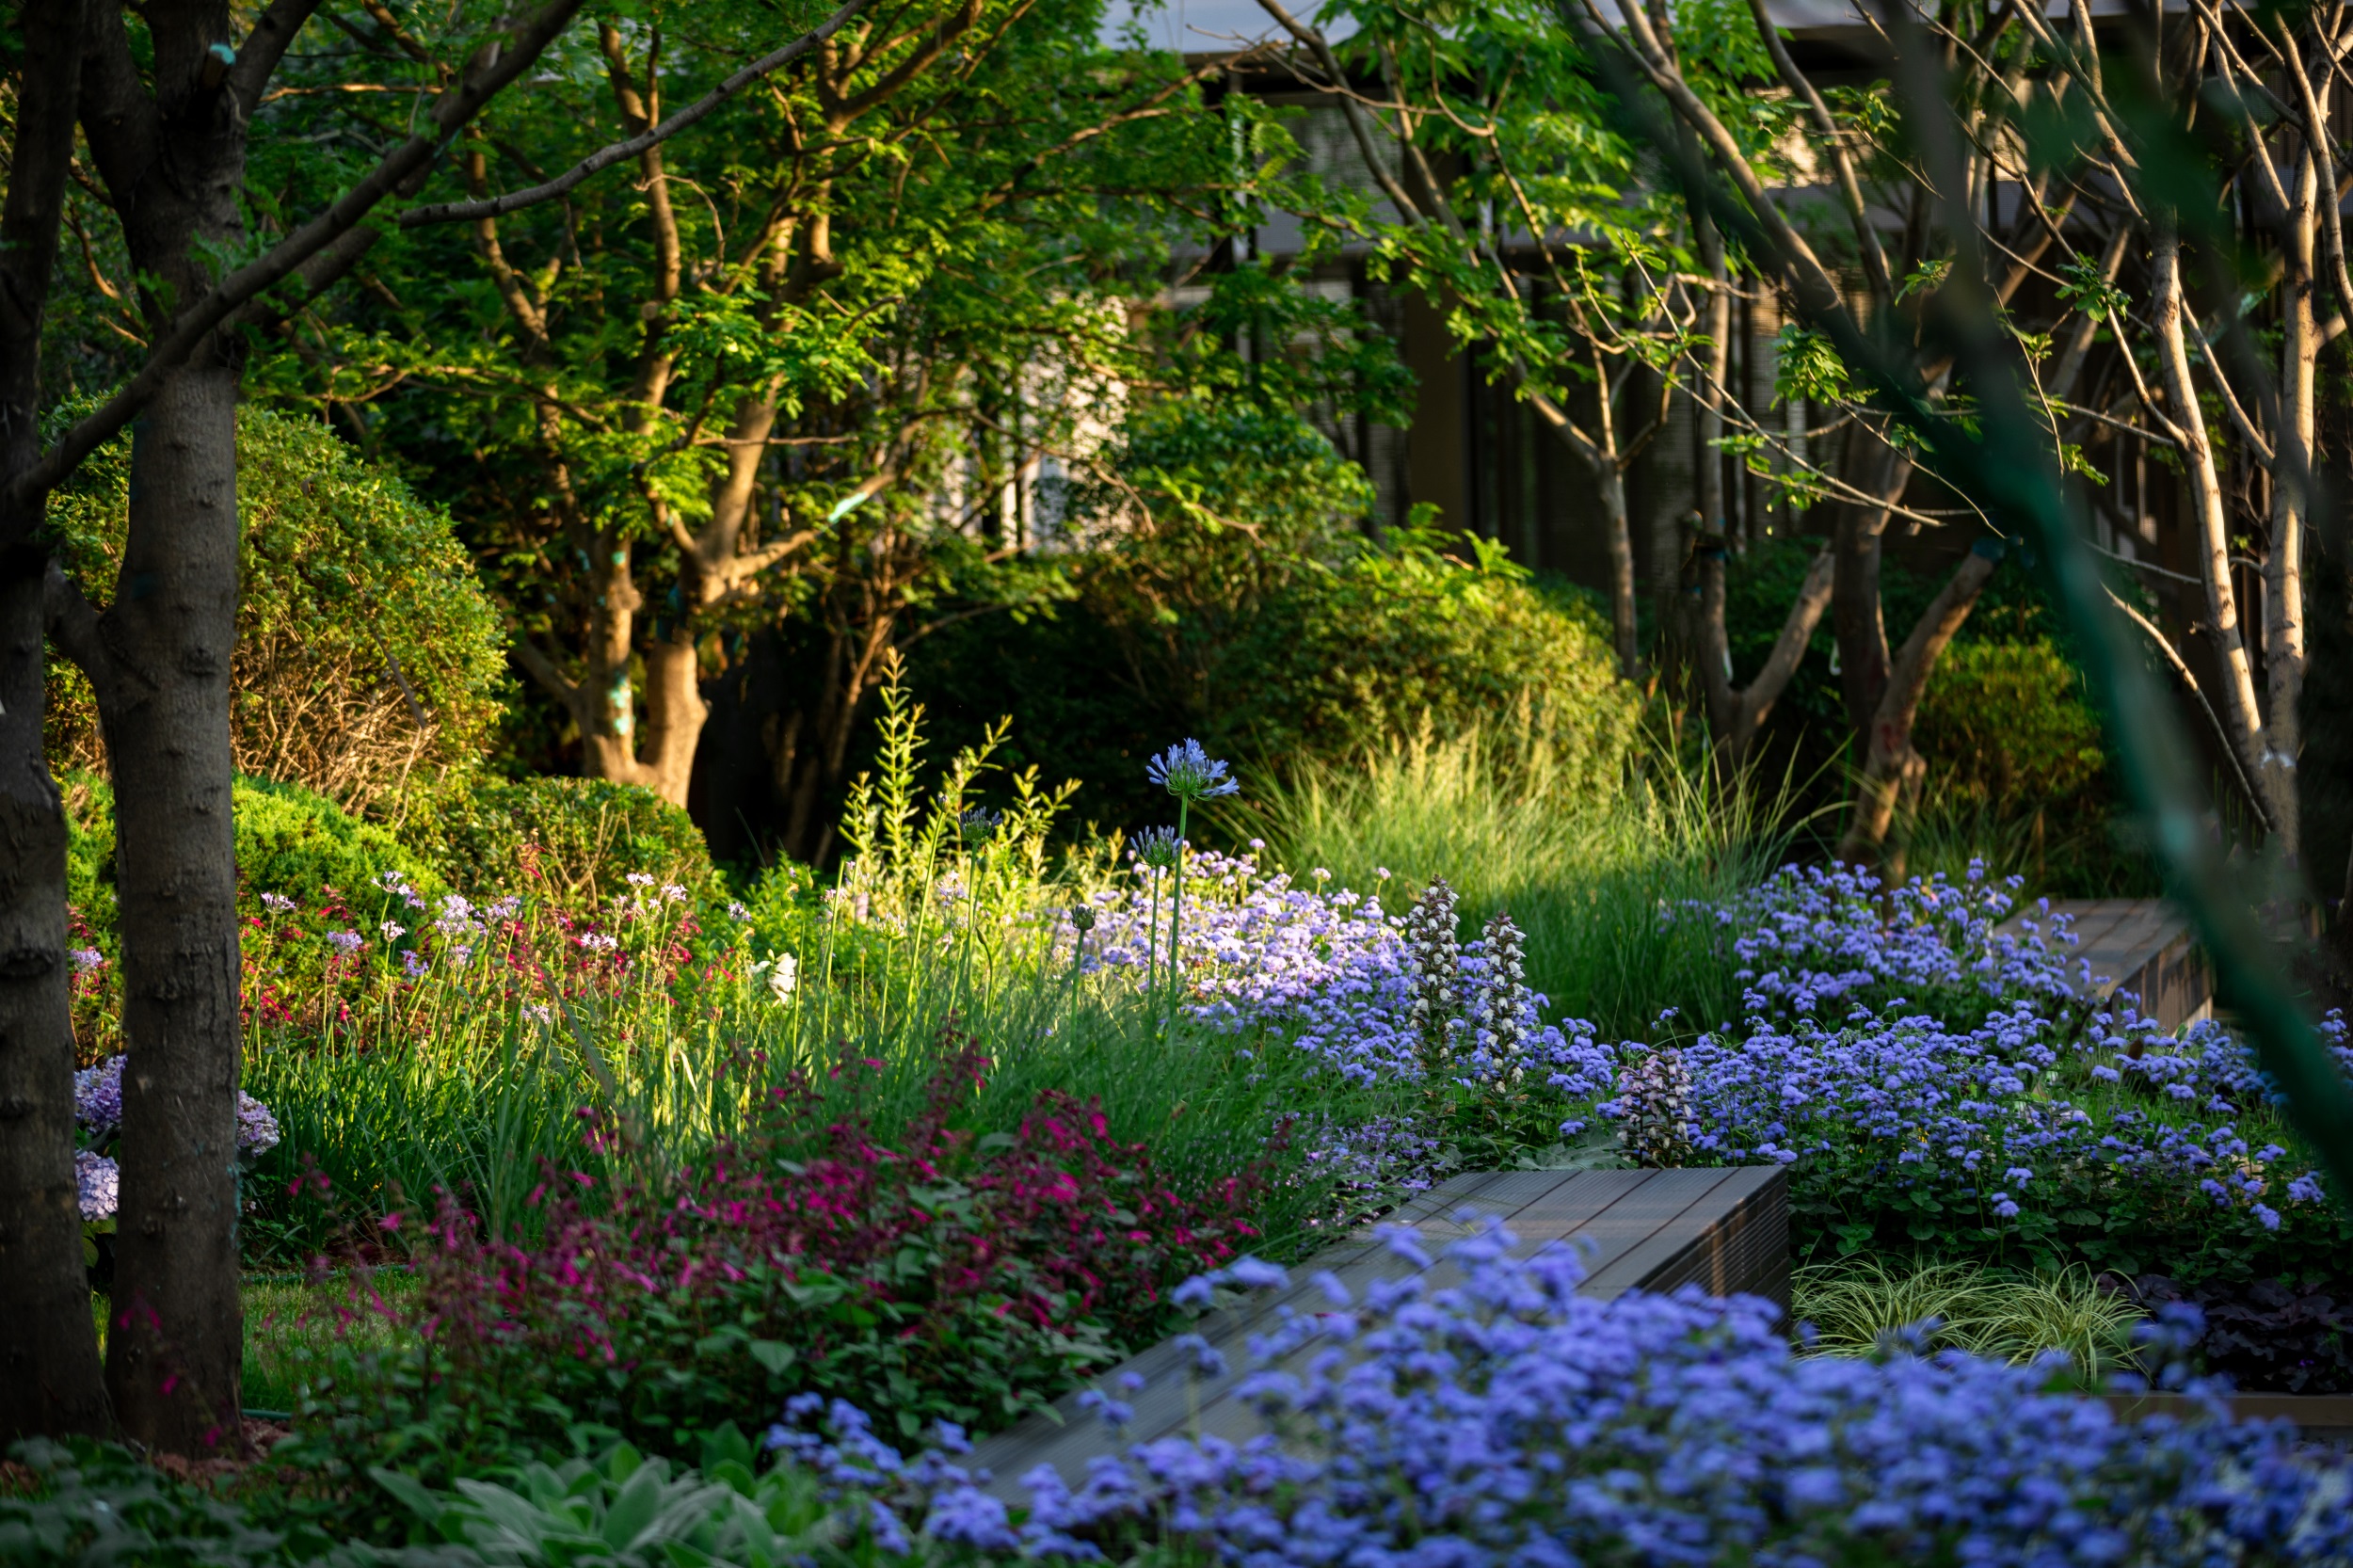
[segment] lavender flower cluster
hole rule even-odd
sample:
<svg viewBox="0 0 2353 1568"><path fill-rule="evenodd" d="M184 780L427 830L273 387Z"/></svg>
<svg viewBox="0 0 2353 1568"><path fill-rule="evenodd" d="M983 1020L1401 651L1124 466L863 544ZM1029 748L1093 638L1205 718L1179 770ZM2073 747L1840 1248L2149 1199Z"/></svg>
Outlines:
<svg viewBox="0 0 2353 1568"><path fill-rule="evenodd" d="M2100 1401L2046 1391L2051 1366L2009 1367L1951 1352L1927 1358L1896 1347L1876 1360L1793 1353L1768 1302L1630 1293L1607 1302L1577 1296L1578 1262L1565 1248L1514 1259L1508 1233L1492 1228L1447 1249L1461 1283L1438 1288L1425 1275L1374 1285L1360 1297L1322 1274L1319 1310L1276 1309L1240 1392L1268 1430L1246 1442L1173 1436L1097 1458L1075 1489L1048 1465L1022 1478L1032 1502L1019 1519L940 1449L905 1462L851 1409L796 1401L769 1442L822 1476L850 1527L893 1556L928 1544L1044 1560L1088 1560L1157 1541L1252 1568L1347 1564L1738 1563L1778 1568L1857 1560L2001 1564L2341 1563L2353 1557L2353 1467L2343 1455L2301 1447L2284 1423L2234 1423L2216 1405L2199 1418L2121 1421ZM1225 1283L1263 1289L1284 1284L1282 1271L1259 1267ZM1389 1242L1419 1264L1430 1261L1409 1231ZM2175 1346L2195 1327L2185 1320L2155 1331Z"/></svg>
<svg viewBox="0 0 2353 1568"><path fill-rule="evenodd" d="M2237 1115L2266 1097L2242 1049L2218 1029L2197 1030L2197 1056L2111 1056L2111 1045L2150 1035L2146 1025L2127 1013L2118 1033L2095 1033L2063 1045L2052 1021L2022 1000L1992 1013L1978 1028L1957 1032L1924 1015L1884 1020L1862 1013L1836 1030L1804 1020L1780 1027L1759 1022L1744 1035L1707 1033L1680 1050L1695 1153L1707 1160L1833 1163L1848 1185L1884 1180L1891 1188L1983 1200L2002 1219L2016 1218L2022 1193L2134 1184L2184 1193L2194 1191L2217 1208L2240 1211L2269 1231L2281 1223L2275 1205L2317 1203L2320 1184L2309 1172L2276 1172L2286 1152L2275 1144L2253 1147L2237 1128ZM2170 1122L2136 1104L2070 1096L2060 1069L2073 1066L2079 1080L2119 1080L2153 1062L2169 1088L2193 1085L2226 1120ZM1603 1116L1637 1121L1652 1113L1625 1095L1596 1107Z"/></svg>
<svg viewBox="0 0 2353 1568"><path fill-rule="evenodd" d="M2045 900L2019 936L1994 930L2012 909L2020 877L1991 881L1982 861L1974 861L1959 885L1939 874L1887 889L1871 874L1845 865L1784 868L1754 889L1724 904L1686 906L1682 915L1710 920L1728 934L1746 1008L1752 1015L1809 1016L1860 989L1878 988L1916 998L1931 991L1973 991L1990 998L2031 998L2062 1004L2089 993L2093 979L2084 959L2070 965L2062 950L2075 943L2068 916L2051 913Z"/></svg>
<svg viewBox="0 0 2353 1568"><path fill-rule="evenodd" d="M1547 1000L1526 985L1520 934L1507 920L1491 920L1479 942L1456 943L1450 904L1415 912L1410 924L1384 912L1378 896L1325 888L1330 873L1317 870L1304 888L1287 873L1262 874L1256 856L1187 851L1189 906L1176 961L1189 1012L1200 1021L1229 1031L1277 1028L1353 1082L1375 1083L1440 1074L1466 1084L1500 1084L1534 1075L1571 1098L1605 1093L1611 1080L1608 1056L1590 1024L1574 1018L1547 1027L1539 1016ZM1084 968L1144 968L1151 948L1167 949L1166 900L1155 933L1148 881L1097 891L1086 903L1093 921L1084 935L1065 914L1059 937ZM1424 901L1450 899L1439 882Z"/></svg>
<svg viewBox="0 0 2353 1568"><path fill-rule="evenodd" d="M112 1219L116 1215L120 1175L118 1161L101 1151L110 1146L120 1133L122 1118L122 1077L128 1057L118 1054L100 1064L75 1073L75 1119L85 1146L76 1149L75 1163L82 1218L92 1223ZM236 1150L241 1160L249 1161L278 1145L282 1132L269 1107L240 1090L236 1116Z"/></svg>

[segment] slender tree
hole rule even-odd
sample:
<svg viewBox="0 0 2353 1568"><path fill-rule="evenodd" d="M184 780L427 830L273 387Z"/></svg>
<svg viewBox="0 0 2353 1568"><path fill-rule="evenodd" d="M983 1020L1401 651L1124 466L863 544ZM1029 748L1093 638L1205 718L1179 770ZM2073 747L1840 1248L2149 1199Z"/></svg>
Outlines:
<svg viewBox="0 0 2353 1568"><path fill-rule="evenodd" d="M524 72L568 23L578 0L559 0L489 25L466 70L446 80L413 131L318 213L255 254L247 228L244 187L253 116L315 0L278 0L239 38L227 4L158 0L133 13L116 0L98 0L81 20L75 113L123 251L137 271L146 356L103 406L8 477L8 604L39 603L50 635L85 671L97 693L115 770L126 1035L136 1058L125 1076L116 1309L108 1342L107 1388L121 1431L156 1448L195 1453L239 1442L241 1333L233 1163L240 1002L230 789L228 679L236 604L235 408L240 360L232 331L281 282L317 289L347 268L376 238L364 219L385 198L421 185L442 141ZM42 567L36 524L43 496L94 447L136 417L129 536L112 604L101 616L62 572ZM0 844L0 874L40 900L10 917L63 927L62 875L49 876L54 845L33 832ZM0 1192L0 1228L50 1237L54 1189L39 1183ZM46 776L38 721L0 727L0 774ZM87 1302L42 1299L23 1330L35 1343L76 1344L67 1313L88 1324ZM40 1082L71 1074L71 1041L42 1037ZM10 640L9 680L38 679L40 647ZM66 1400L37 1418L57 1426L88 1425L84 1403ZM41 1125L54 1136L56 1100Z"/></svg>
<svg viewBox="0 0 2353 1568"><path fill-rule="evenodd" d="M45 559L35 536L40 503L16 495L11 481L39 460L42 332L73 141L85 9L82 0L34 0L18 10L11 78L13 120L5 198L0 198L0 1445L37 1433L100 1433L108 1418L80 1252L80 1216L73 1155L72 1036L69 1014L66 905L67 833L63 804L42 757Z"/></svg>

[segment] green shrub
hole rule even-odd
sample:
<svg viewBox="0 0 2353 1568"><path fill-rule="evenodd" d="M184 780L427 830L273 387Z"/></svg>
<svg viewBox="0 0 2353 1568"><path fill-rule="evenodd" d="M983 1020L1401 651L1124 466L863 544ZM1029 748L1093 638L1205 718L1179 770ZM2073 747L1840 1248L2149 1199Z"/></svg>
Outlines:
<svg viewBox="0 0 2353 1568"><path fill-rule="evenodd" d="M2098 716L2084 699L2081 674L2055 642L2041 637L2028 642L1958 641L1945 650L1929 680L1917 718L1914 741L1947 792L1960 798L2024 809L2077 814L2103 810L2105 760Z"/></svg>
<svg viewBox="0 0 2353 1568"><path fill-rule="evenodd" d="M502 778L475 770L459 770L426 784L413 785L387 808L397 839L449 884L472 891L519 893L544 889L567 903L600 902L622 888L632 872L700 889L715 875L704 840L687 813L644 787L594 779L561 777Z"/></svg>
<svg viewBox="0 0 2353 1568"><path fill-rule="evenodd" d="M1000 756L1010 767L1035 766L1048 780L1080 779L1075 813L1103 825L1144 825L1164 817L1168 800L1144 778L1144 759L1173 740L1191 733L1257 780L1315 761L1340 764L1424 730L1445 742L1488 720L1528 717L1580 780L1617 779L1635 739L1641 699L1614 677L1605 628L1581 595L1538 582L1489 542L1426 530L1392 531L1379 540L1311 529L1283 559L1250 558L1264 544L1204 523L1164 524L1157 540L1109 549L1079 566L1080 598L1026 622L971 621L917 645L907 682L952 741L968 743L1001 715L1012 716L1012 737Z"/></svg>
<svg viewBox="0 0 2353 1568"><path fill-rule="evenodd" d="M1444 741L1515 711L1528 711L1579 790L1619 781L1641 713L1639 696L1616 678L1606 627L1589 603L1574 592L1539 585L1497 542L1415 529L1391 533L1378 545L1353 549L1332 563L1311 563L1271 599L1222 661L1225 698L1203 728L1264 759L1338 758L1392 741L1424 725Z"/></svg>
<svg viewBox="0 0 2353 1568"><path fill-rule="evenodd" d="M238 494L243 537L232 743L239 773L293 781L359 808L413 776L478 759L488 744L507 683L499 612L483 589L446 514L349 449L318 424L248 407L238 414ZM99 449L52 499L48 516L62 560L95 600L109 597L124 546L131 445L126 437ZM104 764L93 695L76 670L54 660L47 740L56 764L96 769Z"/></svg>
<svg viewBox="0 0 2353 1568"><path fill-rule="evenodd" d="M440 881L431 865L382 826L355 818L327 798L294 785L241 777L232 785L232 807L241 910L255 913L264 892L291 898L305 905L315 905L328 890L349 896L370 887L384 872L397 872L425 892L437 891ZM113 952L115 843L112 788L102 776L76 772L63 781L69 814L69 898L101 937L102 951Z"/></svg>

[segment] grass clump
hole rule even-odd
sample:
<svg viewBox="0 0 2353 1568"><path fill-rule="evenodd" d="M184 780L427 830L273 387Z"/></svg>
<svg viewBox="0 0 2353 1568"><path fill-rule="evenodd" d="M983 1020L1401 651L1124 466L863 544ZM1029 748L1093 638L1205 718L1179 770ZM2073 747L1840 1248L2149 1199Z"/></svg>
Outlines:
<svg viewBox="0 0 2353 1568"><path fill-rule="evenodd" d="M1345 887L1382 888L1385 905L1400 910L1435 876L1454 886L1465 934L1476 933L1496 911L1507 910L1525 934L1528 980L1560 1016L1590 1019L1606 1037L1647 1037L1666 1008L1677 1013L1670 1032L1714 1026L1736 1017L1740 995L1705 922L1666 918L1692 904L1725 904L1779 864L1789 840L1747 781L1722 790L1702 776L1634 761L1600 773L1527 712L1442 739L1426 727L1415 738L1341 764L1307 760L1261 792L1257 821L1281 864L1330 870Z"/></svg>
<svg viewBox="0 0 2353 1568"><path fill-rule="evenodd" d="M1813 1327L1812 1350L1822 1354L1873 1354L1893 1338L1915 1335L1922 1351L1952 1349L2020 1365L2050 1351L2064 1351L2081 1371L2096 1375L2124 1363L2132 1349L2132 1331L2146 1315L2121 1295L2102 1288L2087 1268L2025 1274L1957 1262L1913 1264L1874 1256L1859 1256L1839 1262L1801 1267L1792 1273L1792 1320Z"/></svg>

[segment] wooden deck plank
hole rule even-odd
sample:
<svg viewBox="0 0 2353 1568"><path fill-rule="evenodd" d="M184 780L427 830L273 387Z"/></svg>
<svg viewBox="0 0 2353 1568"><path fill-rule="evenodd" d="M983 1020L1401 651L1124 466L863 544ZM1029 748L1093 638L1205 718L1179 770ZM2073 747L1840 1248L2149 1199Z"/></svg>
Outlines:
<svg viewBox="0 0 2353 1568"><path fill-rule="evenodd" d="M1670 1288L1690 1281L1716 1291L1758 1289L1786 1303L1787 1269L1787 1176L1779 1167L1710 1170L1482 1173L1455 1178L1396 1210L1394 1222L1414 1224L1431 1254L1472 1228L1456 1218L1470 1209L1473 1224L1498 1216L1516 1237L1516 1253L1575 1245L1587 1256L1589 1293L1611 1296L1632 1288ZM1377 1239L1369 1227L1293 1269L1286 1288L1203 1317L1193 1329L1225 1355L1227 1372L1210 1379L1189 1375L1191 1353L1165 1340L1094 1381L1134 1408L1134 1418L1116 1439L1072 1395L979 1445L971 1462L993 1472L992 1490L1012 1501L1023 1496L1018 1480L1040 1464L1051 1464L1074 1485L1096 1455L1191 1429L1241 1440L1257 1432L1257 1416L1236 1395L1247 1368L1249 1338L1279 1325L1286 1309L1310 1313L1328 1309L1317 1276L1329 1272L1355 1297L1377 1280L1412 1276L1419 1267ZM1451 1262L1440 1256L1427 1276L1434 1288L1460 1278ZM1134 1394L1118 1392L1128 1373L1145 1380Z"/></svg>
<svg viewBox="0 0 2353 1568"><path fill-rule="evenodd" d="M2170 1030L2210 1013L2212 1001L2212 978L2184 916L2166 900L2051 900L2051 915L2067 914L2079 941L2073 948L2056 948L2073 972L2080 960L2088 963L2103 999L2120 990L2137 995L2140 1011ZM2024 936L2025 923L2034 922L2047 936L2051 921L2037 909L2019 912L1996 928L2000 934Z"/></svg>

